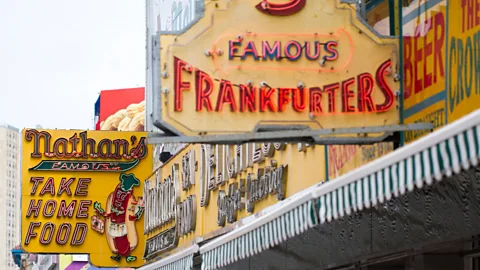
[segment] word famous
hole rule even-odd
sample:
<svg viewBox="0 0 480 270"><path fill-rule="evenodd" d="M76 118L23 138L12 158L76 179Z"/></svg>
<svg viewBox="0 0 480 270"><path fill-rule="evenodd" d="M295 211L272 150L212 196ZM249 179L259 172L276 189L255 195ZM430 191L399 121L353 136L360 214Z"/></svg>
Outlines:
<svg viewBox="0 0 480 270"><path fill-rule="evenodd" d="M39 200L31 199L28 206L24 222L29 222L29 226L25 236L24 245L28 246L33 239L37 237L41 245L49 245L55 236L55 242L59 245L66 245L69 241L72 246L81 245L85 240L88 227L86 222L81 222L81 218L87 220L89 208L93 202L86 199L88 195L88 185L91 181L91 178L61 178L58 188L56 188L54 177L43 178L45 177L31 177L30 181L32 185L30 195L34 195L38 192L40 196L47 194L58 197L64 194L71 196L86 198L82 200L70 200L72 201L49 199L50 200L37 199ZM45 218L77 218L76 224L65 222L58 226L52 222L46 222L30 221L32 217L36 218L41 215Z"/></svg>
<svg viewBox="0 0 480 270"><path fill-rule="evenodd" d="M237 57L244 61L250 55L254 60L258 60L262 59L264 61L268 59L273 60L273 59L278 60L285 58L291 61L295 61L302 57L304 50L305 52L305 58L312 61L318 60L322 54L322 46L324 51L322 59L326 61L333 61L337 59L339 55L337 48L338 44L336 41L328 41L323 44L319 41L309 42L307 41L302 44L301 42L294 40L290 40L284 44L280 41L274 41L271 46L268 41L263 41L259 44L257 44L252 40L245 42L241 36L236 40L229 40L229 59L232 60ZM236 54L240 52L240 56Z"/></svg>

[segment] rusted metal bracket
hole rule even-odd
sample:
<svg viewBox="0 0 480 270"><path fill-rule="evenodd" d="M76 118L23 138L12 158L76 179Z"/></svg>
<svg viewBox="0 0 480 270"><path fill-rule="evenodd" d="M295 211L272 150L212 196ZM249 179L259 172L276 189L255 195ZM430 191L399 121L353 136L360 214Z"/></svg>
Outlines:
<svg viewBox="0 0 480 270"><path fill-rule="evenodd" d="M149 133L147 140L148 144L188 143L227 144L239 144L255 142L284 142L289 143L298 142L302 142L320 145L343 144L371 144L385 141L395 133L403 131L426 130L433 130L433 123L414 123L416 124L362 127L358 127L331 129L313 129L303 126L290 126L268 125L258 126L253 132L239 134L219 135L178 136L161 133ZM370 135L375 133L375 136Z"/></svg>

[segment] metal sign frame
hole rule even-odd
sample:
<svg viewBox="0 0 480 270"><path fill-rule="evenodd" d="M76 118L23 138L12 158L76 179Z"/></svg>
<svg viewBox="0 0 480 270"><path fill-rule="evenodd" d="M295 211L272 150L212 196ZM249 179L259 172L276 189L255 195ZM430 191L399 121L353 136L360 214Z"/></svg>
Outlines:
<svg viewBox="0 0 480 270"><path fill-rule="evenodd" d="M387 141L401 142L402 131L433 130L433 123L418 123L406 125L395 125L360 127L339 128L325 129L312 129L306 126L296 125L287 126L283 125L258 126L250 132L237 134L239 133L216 135L209 135L200 133L195 136L186 136L164 121L161 116L162 108L161 64L160 41L162 34L174 34L179 35L185 32L203 17L205 9L203 5L198 5L196 9L197 15L195 19L184 28L178 31L158 31L152 36L148 37L151 44L148 49L149 60L151 71L151 86L147 91L147 96L151 97L152 103L150 108L147 112L147 116L151 132L148 137L147 142L149 144L190 143L235 144L239 144L253 142L303 142L320 145L351 144L372 144ZM356 15L357 19L367 26L374 34L383 38L397 38L380 35L369 26L362 17L358 9ZM342 3L347 3L354 2L348 0L341 0ZM147 17L152 15L147 12ZM148 3L153 0L147 0ZM402 115L400 107L400 115Z"/></svg>
<svg viewBox="0 0 480 270"><path fill-rule="evenodd" d="M371 144L386 141L399 141L394 135L402 131L425 130L433 130L433 123L415 123L417 124L400 125L378 126L351 128L325 129L312 129L301 126L289 126L282 130L282 126L265 126L257 127L253 132L239 134L219 135L178 136L174 134L158 133L150 133L147 139L147 143L151 144L174 143L201 143L224 144L240 144L254 142L305 142L313 144L322 145L355 144ZM382 134L374 137L370 134ZM334 137L337 135L341 135L341 137Z"/></svg>

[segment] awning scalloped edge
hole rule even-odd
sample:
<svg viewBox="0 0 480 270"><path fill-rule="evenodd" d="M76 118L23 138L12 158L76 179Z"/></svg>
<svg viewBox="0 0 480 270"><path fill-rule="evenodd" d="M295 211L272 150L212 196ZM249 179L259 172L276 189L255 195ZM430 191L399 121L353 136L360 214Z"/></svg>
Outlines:
<svg viewBox="0 0 480 270"><path fill-rule="evenodd" d="M327 183L320 185L316 185L285 201L279 203L282 207L276 207L274 211L267 212L254 221L220 237L200 247L200 253L202 257L202 270L216 269L257 254L264 250L279 244L317 225L337 219L356 211L372 207L413 190L442 180L444 176L449 177L462 171L478 165L480 156L480 109L461 119L387 155Z"/></svg>

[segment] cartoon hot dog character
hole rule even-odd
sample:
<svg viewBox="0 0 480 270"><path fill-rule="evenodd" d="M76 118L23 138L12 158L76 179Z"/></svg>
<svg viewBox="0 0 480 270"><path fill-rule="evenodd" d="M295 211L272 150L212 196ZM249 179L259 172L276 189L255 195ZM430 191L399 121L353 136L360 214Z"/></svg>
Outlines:
<svg viewBox="0 0 480 270"><path fill-rule="evenodd" d="M135 261L138 257L130 255L138 243L138 238L134 223L140 219L144 211L143 199L139 197L139 201L136 200L133 194L134 187L140 186L140 180L132 174L122 174L120 176L120 182L112 193L109 194L106 203L106 209L104 210L99 202L94 202L94 210L100 215L104 216L106 220L105 224L107 241L113 254L110 258L116 261L120 261L122 257L125 257L127 262Z"/></svg>

